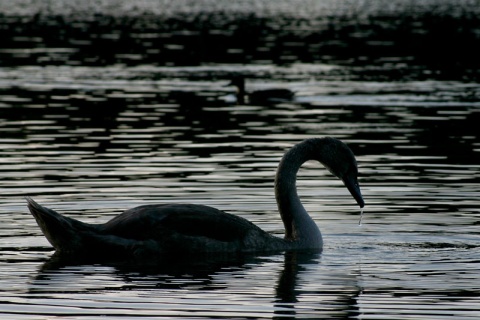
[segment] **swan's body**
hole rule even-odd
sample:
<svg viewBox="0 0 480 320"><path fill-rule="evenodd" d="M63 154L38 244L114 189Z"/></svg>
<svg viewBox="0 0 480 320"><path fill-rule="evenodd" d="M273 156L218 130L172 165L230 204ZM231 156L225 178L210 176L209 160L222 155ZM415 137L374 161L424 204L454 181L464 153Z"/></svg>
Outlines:
<svg viewBox="0 0 480 320"><path fill-rule="evenodd" d="M261 105L267 105L281 102L290 101L294 98L294 93L290 90L281 88L269 89L265 89L251 92L247 94L245 87L245 78L242 76L237 76L231 80L231 82L227 85L234 86L238 89L236 95L238 104L242 105L246 103L254 105L256 104Z"/></svg>
<svg viewBox="0 0 480 320"><path fill-rule="evenodd" d="M307 139L296 145L285 154L278 168L275 183L275 192L279 211L285 226L285 238L280 238L271 235L245 219L204 205L181 204L145 205L128 210L104 224L88 224L61 215L50 209L42 207L31 199L27 198L29 208L46 237L59 253L79 254L92 256L137 257L152 257L170 252L194 253L209 252L262 252L288 250L321 250L323 243L320 231L299 200L296 190L296 175L301 165L308 160L319 160L334 174L341 178L361 208L364 204L357 181L357 168L354 156L348 147L338 140L331 138Z"/></svg>

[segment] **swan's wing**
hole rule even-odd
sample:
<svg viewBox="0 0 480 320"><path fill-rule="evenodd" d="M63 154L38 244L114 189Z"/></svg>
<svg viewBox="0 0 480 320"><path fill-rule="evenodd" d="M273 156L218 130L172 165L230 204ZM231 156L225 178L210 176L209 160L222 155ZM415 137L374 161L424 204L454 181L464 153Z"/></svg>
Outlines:
<svg viewBox="0 0 480 320"><path fill-rule="evenodd" d="M232 242L242 240L249 231L260 231L260 229L252 223L247 220L237 216L229 214L211 207L201 205L181 204L167 204L165 205L147 205L134 208L126 211L103 225L102 231L105 233L125 238L139 240L162 240L182 237L187 238L193 237L198 239L205 238L225 242Z"/></svg>

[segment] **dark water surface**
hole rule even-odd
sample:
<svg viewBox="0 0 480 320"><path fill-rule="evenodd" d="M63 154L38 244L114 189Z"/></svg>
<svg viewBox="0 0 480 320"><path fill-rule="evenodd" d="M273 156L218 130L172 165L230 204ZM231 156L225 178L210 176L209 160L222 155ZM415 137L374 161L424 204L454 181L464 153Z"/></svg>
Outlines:
<svg viewBox="0 0 480 320"><path fill-rule="evenodd" d="M478 82L480 23L478 1L372 1L371 6L362 1L238 1L233 4L223 1L112 1L75 3L59 1L0 2L0 195L0 317L11 319L94 318L229 318L476 319L480 313L480 86ZM150 203L186 202L210 205L245 218L281 237L284 230L274 201L273 180L278 162L286 149L305 138L328 135L346 141L357 156L362 190L366 203L362 227L357 224L361 212L342 184L316 163L307 163L299 173L298 189L303 203L321 229L326 243L322 254L280 254L268 256L169 261L155 265L58 261L27 208L23 196L30 196L46 206L86 222L101 224L127 208ZM282 87L296 92L295 100L266 105L236 105L234 88L226 86L232 75L246 75L248 91Z"/></svg>

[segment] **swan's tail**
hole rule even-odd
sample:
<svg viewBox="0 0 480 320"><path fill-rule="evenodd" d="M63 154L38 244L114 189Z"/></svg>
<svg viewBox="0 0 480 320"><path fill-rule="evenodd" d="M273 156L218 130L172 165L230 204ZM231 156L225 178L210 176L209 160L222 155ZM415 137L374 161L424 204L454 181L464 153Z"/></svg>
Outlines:
<svg viewBox="0 0 480 320"><path fill-rule="evenodd" d="M94 232L94 225L90 225L71 218L66 217L50 209L44 207L35 202L32 198L27 197L28 207L32 215L33 215L42 231L47 239L57 251L68 252L77 251L83 246L82 241L82 235L86 232Z"/></svg>

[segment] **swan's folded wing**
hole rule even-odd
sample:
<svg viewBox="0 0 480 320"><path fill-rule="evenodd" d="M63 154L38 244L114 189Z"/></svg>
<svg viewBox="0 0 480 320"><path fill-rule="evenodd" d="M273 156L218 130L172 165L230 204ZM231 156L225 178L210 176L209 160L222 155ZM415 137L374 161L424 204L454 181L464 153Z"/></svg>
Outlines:
<svg viewBox="0 0 480 320"><path fill-rule="evenodd" d="M164 205L149 205L137 207L126 211L105 224L101 230L105 233L132 239L141 240L160 239L173 236L198 237L208 238L214 240L228 242L240 240L250 231L255 230L259 230L259 228L247 220L237 216L229 214L211 207L201 205L181 204L168 204Z"/></svg>

